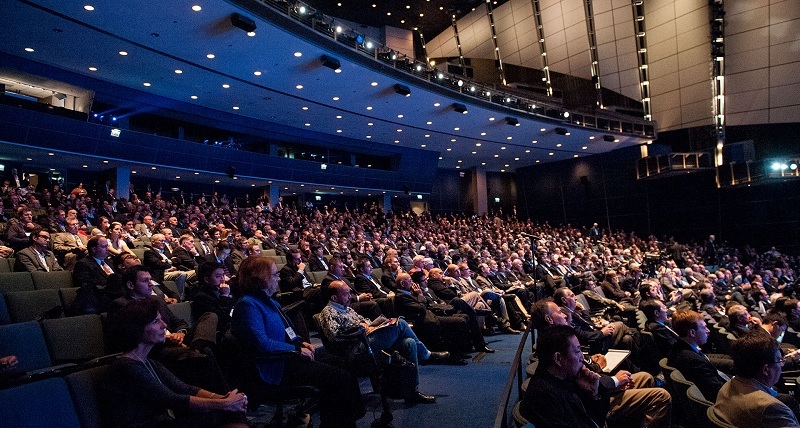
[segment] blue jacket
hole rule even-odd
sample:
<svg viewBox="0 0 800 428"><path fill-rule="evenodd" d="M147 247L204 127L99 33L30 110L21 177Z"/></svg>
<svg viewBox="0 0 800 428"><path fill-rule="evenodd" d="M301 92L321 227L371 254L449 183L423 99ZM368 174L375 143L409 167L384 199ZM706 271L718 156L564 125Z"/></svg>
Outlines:
<svg viewBox="0 0 800 428"><path fill-rule="evenodd" d="M275 352L296 351L296 346L289 342L281 316L279 312L280 306L276 301L272 300L263 292L251 295L246 295L239 300L235 306L233 313L231 330L233 334L249 352L260 354ZM258 363L258 369L262 380L268 384L277 385L281 383L284 364L281 360Z"/></svg>

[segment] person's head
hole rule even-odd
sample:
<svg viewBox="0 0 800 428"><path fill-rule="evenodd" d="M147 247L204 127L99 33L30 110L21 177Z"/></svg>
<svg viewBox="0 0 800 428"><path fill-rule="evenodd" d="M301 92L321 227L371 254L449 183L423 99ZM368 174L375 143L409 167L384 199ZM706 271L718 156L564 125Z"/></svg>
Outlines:
<svg viewBox="0 0 800 428"><path fill-rule="evenodd" d="M31 243L38 251L43 251L47 249L49 245L51 237L48 231L40 227L36 227L31 233L30 237Z"/></svg>
<svg viewBox="0 0 800 428"><path fill-rule="evenodd" d="M153 288L151 280L151 275L145 267L141 265L135 265L125 270L123 277L129 296L135 300L143 300L148 298L152 294Z"/></svg>
<svg viewBox="0 0 800 428"><path fill-rule="evenodd" d="M427 277L426 277L424 272L420 270L421 271L416 271L412 274L411 275L411 279L413 283L419 284L422 289L426 289L427 287Z"/></svg>
<svg viewBox="0 0 800 428"><path fill-rule="evenodd" d="M554 301L558 306L562 306L567 308L571 310L575 310L577 303L577 299L573 291L566 287L562 287L555 290L553 297Z"/></svg>
<svg viewBox="0 0 800 428"><path fill-rule="evenodd" d="M105 259L108 255L108 243L107 239L103 236L93 236L87 243L87 251L89 255L97 259L101 260Z"/></svg>
<svg viewBox="0 0 800 428"><path fill-rule="evenodd" d="M373 267L370 260L367 257L363 257L358 260L357 268L362 274L370 276L372 272Z"/></svg>
<svg viewBox="0 0 800 428"><path fill-rule="evenodd" d="M302 261L302 257L301 253L299 249L294 249L290 251L290 256L291 257L287 258L287 264L289 264L295 267L299 266Z"/></svg>
<svg viewBox="0 0 800 428"><path fill-rule="evenodd" d="M118 222L113 222L109 224L108 233L109 237L111 237L115 239L117 238L121 235L123 228L122 224Z"/></svg>
<svg viewBox="0 0 800 428"><path fill-rule="evenodd" d="M438 280L442 279L444 275L442 270L438 268L433 268L428 271L429 273L429 278L437 279Z"/></svg>
<svg viewBox="0 0 800 428"><path fill-rule="evenodd" d="M164 240L167 244L171 244L173 240L173 233L172 229L168 228L162 228L160 233L164 236Z"/></svg>
<svg viewBox="0 0 800 428"><path fill-rule="evenodd" d="M532 307L530 314L533 320L533 325L539 330L552 325L568 325L567 316L561 310L559 306L552 301L543 299L536 302Z"/></svg>
<svg viewBox="0 0 800 428"><path fill-rule="evenodd" d="M224 240L219 240L215 245L214 249L215 255L220 261L224 261L230 254L232 250L231 246L228 242Z"/></svg>
<svg viewBox="0 0 800 428"><path fill-rule="evenodd" d="M779 342L781 342L788 325L787 319L782 315L776 312L771 311L766 314L762 320L761 327L770 334L772 338Z"/></svg>
<svg viewBox="0 0 800 428"><path fill-rule="evenodd" d="M747 328L749 322L751 317L746 307L737 304L732 306L727 310L727 314L730 322L731 327Z"/></svg>
<svg viewBox="0 0 800 428"><path fill-rule="evenodd" d="M350 287L342 281L332 281L326 289L325 292L328 299L329 300L347 307L350 305L351 293Z"/></svg>
<svg viewBox="0 0 800 428"><path fill-rule="evenodd" d="M458 279L461 278L460 273L460 271L457 265L453 264L449 264L446 271L446 276Z"/></svg>
<svg viewBox="0 0 800 428"><path fill-rule="evenodd" d="M706 289L700 292L700 300L702 304L710 304L712 305L716 303L716 295L713 290L710 290Z"/></svg>
<svg viewBox="0 0 800 428"><path fill-rule="evenodd" d="M151 228L155 225L152 216L148 215L147 215L143 218L143 223L147 226Z"/></svg>
<svg viewBox="0 0 800 428"><path fill-rule="evenodd" d="M243 294L254 294L262 290L268 295L271 296L277 292L279 276L277 266L270 258L262 257L247 257L241 264L238 272L239 280L238 285Z"/></svg>
<svg viewBox="0 0 800 428"><path fill-rule="evenodd" d="M66 218L66 231L69 233L73 234L73 235L78 233L79 221L76 216L71 216Z"/></svg>
<svg viewBox="0 0 800 428"><path fill-rule="evenodd" d="M138 301L133 301L127 304L118 311L115 322L115 326L117 330L117 338L122 351L127 352L133 350L140 344L153 345L164 342L166 325L163 321L158 311L158 302L153 299Z"/></svg>
<svg viewBox="0 0 800 428"><path fill-rule="evenodd" d="M540 367L544 367L553 375L561 379L574 379L583 365L583 355L577 338L571 327L567 326L552 326L542 329L539 333L536 347Z"/></svg>
<svg viewBox="0 0 800 428"><path fill-rule="evenodd" d="M691 310L676 311L672 316L672 328L681 338L690 343L699 346L705 344L708 337L709 331L703 318L699 313Z"/></svg>
<svg viewBox="0 0 800 428"><path fill-rule="evenodd" d="M759 331L752 331L731 344L730 353L734 362L734 370L737 376L756 380L769 387L775 386L780 377L783 364L783 360L779 345L771 336Z"/></svg>
<svg viewBox="0 0 800 428"><path fill-rule="evenodd" d="M400 266L399 262L397 258L398 257L390 256L386 258L384 262L389 271L393 272L398 270Z"/></svg>
<svg viewBox="0 0 800 428"><path fill-rule="evenodd" d="M666 307L662 301L655 299L643 301L640 308L649 322L663 322L667 321L667 311Z"/></svg>
<svg viewBox="0 0 800 428"><path fill-rule="evenodd" d="M198 268L197 274L202 284L206 284L211 286L216 289L224 282L224 267L222 264L215 262L207 262L201 264Z"/></svg>
<svg viewBox="0 0 800 428"><path fill-rule="evenodd" d="M404 272L402 272L397 274L396 280L396 284L399 289L407 291L411 289L412 281L410 275Z"/></svg>
<svg viewBox="0 0 800 428"><path fill-rule="evenodd" d="M328 267L329 273L337 277L341 277L344 272L344 263L341 257L337 255L333 255L329 261Z"/></svg>
<svg viewBox="0 0 800 428"><path fill-rule="evenodd" d="M165 237L163 234L157 233L152 235L151 236L151 246L156 249L161 250L165 249L166 245Z"/></svg>
<svg viewBox="0 0 800 428"><path fill-rule="evenodd" d="M179 239L179 245L184 249L190 253L190 254L194 252L194 239L191 235L185 234L187 235L182 235Z"/></svg>

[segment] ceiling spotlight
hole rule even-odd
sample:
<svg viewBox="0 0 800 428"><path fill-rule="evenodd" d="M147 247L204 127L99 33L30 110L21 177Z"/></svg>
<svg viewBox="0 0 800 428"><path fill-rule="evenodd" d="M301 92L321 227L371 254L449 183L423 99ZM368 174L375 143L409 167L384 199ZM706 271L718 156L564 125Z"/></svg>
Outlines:
<svg viewBox="0 0 800 428"><path fill-rule="evenodd" d="M515 126L520 126L518 119L511 117L507 117L505 120L508 125Z"/></svg>
<svg viewBox="0 0 800 428"><path fill-rule="evenodd" d="M603 140L607 142L614 142L615 138L614 136L610 135L603 135Z"/></svg>
<svg viewBox="0 0 800 428"><path fill-rule="evenodd" d="M561 135L568 135L568 130L565 128L560 127L556 127L554 130L556 134Z"/></svg>
<svg viewBox="0 0 800 428"><path fill-rule="evenodd" d="M233 13L231 16L231 22L233 26L241 29L248 33L254 32L256 29L256 23L251 19L237 13Z"/></svg>
<svg viewBox="0 0 800 428"><path fill-rule="evenodd" d="M453 103L452 106L453 110L460 113L465 114L469 113L468 112L467 107L463 104L459 103Z"/></svg>
<svg viewBox="0 0 800 428"><path fill-rule="evenodd" d="M322 55L320 59L323 66L327 67L335 71L336 71L340 70L341 66L340 62L338 59L331 57L327 55Z"/></svg>
<svg viewBox="0 0 800 428"><path fill-rule="evenodd" d="M411 92L409 87L398 83L393 85L393 88L395 92L399 94L407 97L410 96Z"/></svg>

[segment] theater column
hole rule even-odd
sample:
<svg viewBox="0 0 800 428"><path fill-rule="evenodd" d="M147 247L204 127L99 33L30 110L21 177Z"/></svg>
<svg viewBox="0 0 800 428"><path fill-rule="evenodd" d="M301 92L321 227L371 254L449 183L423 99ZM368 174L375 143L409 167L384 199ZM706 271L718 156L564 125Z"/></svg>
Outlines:
<svg viewBox="0 0 800 428"><path fill-rule="evenodd" d="M118 199L121 198L130 199L130 181L131 169L126 167L118 167L113 169L115 180L116 194Z"/></svg>
<svg viewBox="0 0 800 428"><path fill-rule="evenodd" d="M279 200L279 196L280 190L279 185L275 184L274 184L267 186L269 194L269 202L271 207L274 208L278 202Z"/></svg>
<svg viewBox="0 0 800 428"><path fill-rule="evenodd" d="M383 198L383 209L386 214L388 212L392 210L391 195L388 193L384 193Z"/></svg>
<svg viewBox="0 0 800 428"><path fill-rule="evenodd" d="M471 197L473 204L473 212L478 215L482 215L487 214L488 210L486 171L482 168L472 168L472 184L470 187Z"/></svg>

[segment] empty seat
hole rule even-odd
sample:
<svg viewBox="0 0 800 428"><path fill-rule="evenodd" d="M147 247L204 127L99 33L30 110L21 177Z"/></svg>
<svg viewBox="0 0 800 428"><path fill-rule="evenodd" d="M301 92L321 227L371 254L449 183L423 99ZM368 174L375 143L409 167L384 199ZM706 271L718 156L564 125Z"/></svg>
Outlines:
<svg viewBox="0 0 800 428"><path fill-rule="evenodd" d="M35 290L32 278L30 272L11 272L7 273L0 273L0 292L6 294L11 292L24 291L31 291ZM3 260L0 258L0 266Z"/></svg>
<svg viewBox="0 0 800 428"><path fill-rule="evenodd" d="M42 321L42 328L52 363L56 364L67 363L80 363L105 355L105 349L102 323L99 315L93 314L65 318L51 319Z"/></svg>
<svg viewBox="0 0 800 428"><path fill-rule="evenodd" d="M383 275L383 269L378 267L377 268L373 268L371 275L371 276L379 281L380 281Z"/></svg>
<svg viewBox="0 0 800 428"><path fill-rule="evenodd" d="M56 271L52 272L31 272L32 281L36 290L49 289L69 288L73 287L72 280L72 273L69 271Z"/></svg>
<svg viewBox="0 0 800 428"><path fill-rule="evenodd" d="M65 311L69 309L77 296L78 291L80 287L74 287L72 288L62 288L58 290L62 306Z"/></svg>
<svg viewBox="0 0 800 428"><path fill-rule="evenodd" d="M184 320L191 326L193 326L194 322L191 311L191 302L187 302L189 301L175 304L169 305L169 308L175 316Z"/></svg>
<svg viewBox="0 0 800 428"><path fill-rule="evenodd" d="M2 418L3 426L19 428L45 428L49 427L68 428L74 427L79 428L80 424L64 378L51 378L18 386L0 391L0 414Z"/></svg>
<svg viewBox="0 0 800 428"><path fill-rule="evenodd" d="M144 248L134 248L130 250L136 255L137 259L138 258L141 260L143 260L145 251L148 249Z"/></svg>
<svg viewBox="0 0 800 428"><path fill-rule="evenodd" d="M41 316L46 312L61 306L61 300L59 294L59 290L53 289L48 289L44 290L23 291L8 293L6 296L6 301L11 321L14 322L21 322L35 320Z"/></svg>
<svg viewBox="0 0 800 428"><path fill-rule="evenodd" d="M103 426L101 410L98 403L99 399L98 395L100 383L108 370L108 366L100 366L77 372L70 374L65 378L82 428L99 428Z"/></svg>
<svg viewBox="0 0 800 428"><path fill-rule="evenodd" d="M312 273L311 271L308 279L313 283L316 284L321 284L323 279L327 276L327 271L313 271Z"/></svg>
<svg viewBox="0 0 800 428"><path fill-rule="evenodd" d="M28 372L42 369L51 366L51 362L40 324L34 321L4 325L0 326L0 355L14 355L18 357L19 362L18 369L24 372Z"/></svg>
<svg viewBox="0 0 800 428"><path fill-rule="evenodd" d="M8 259L2 258L0 258L0 273L8 273L12 272L11 266L8 263Z"/></svg>

